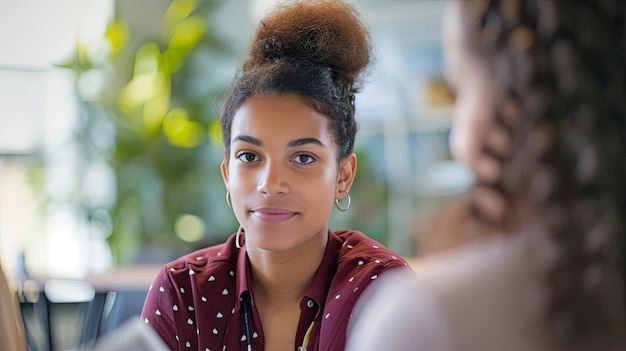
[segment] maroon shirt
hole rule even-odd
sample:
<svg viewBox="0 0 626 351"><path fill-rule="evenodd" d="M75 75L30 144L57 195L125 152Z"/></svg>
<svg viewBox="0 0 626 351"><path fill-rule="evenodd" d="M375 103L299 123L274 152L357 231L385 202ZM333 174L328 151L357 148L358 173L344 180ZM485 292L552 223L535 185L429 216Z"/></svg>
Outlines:
<svg viewBox="0 0 626 351"><path fill-rule="evenodd" d="M150 287L142 312L142 320L152 326L170 348L176 350L226 351L247 350L248 341L242 300L245 295L249 302L248 328L252 350L264 350L264 338L259 315L254 303L248 259L244 249L236 249L234 234L225 243L194 252L165 265ZM410 269L406 262L377 242L356 231L343 230L335 232L329 231L329 238L323 259L310 286L301 302L301 314L296 336L295 350L302 345L307 330L311 328L307 350L344 350L346 331L354 305L364 289L378 278L380 274L394 268Z"/></svg>

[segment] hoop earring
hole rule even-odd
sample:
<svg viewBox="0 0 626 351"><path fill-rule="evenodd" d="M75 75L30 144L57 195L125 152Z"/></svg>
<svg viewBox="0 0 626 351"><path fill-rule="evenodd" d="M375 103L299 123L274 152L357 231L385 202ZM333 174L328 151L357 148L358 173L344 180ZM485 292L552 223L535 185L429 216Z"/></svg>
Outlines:
<svg viewBox="0 0 626 351"><path fill-rule="evenodd" d="M346 206L342 208L339 203L339 200L341 199L336 198L335 201L335 205L338 210L342 212L344 212L348 210L351 204L351 200L350 196L348 192L346 192L346 197L343 199L347 198L347 202Z"/></svg>
<svg viewBox="0 0 626 351"><path fill-rule="evenodd" d="M235 245L237 249L239 249L241 248L240 239L240 233L245 233L241 230L243 229L241 225L240 225L237 231L235 241Z"/></svg>
<svg viewBox="0 0 626 351"><path fill-rule="evenodd" d="M227 191L226 194L226 201L229 208L232 208L230 197L230 193L228 189Z"/></svg>

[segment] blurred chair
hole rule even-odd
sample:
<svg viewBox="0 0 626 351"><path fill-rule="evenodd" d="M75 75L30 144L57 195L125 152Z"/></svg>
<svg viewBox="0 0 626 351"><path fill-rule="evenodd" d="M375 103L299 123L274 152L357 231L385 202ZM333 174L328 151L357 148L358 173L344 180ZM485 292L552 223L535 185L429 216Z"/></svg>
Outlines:
<svg viewBox="0 0 626 351"><path fill-rule="evenodd" d="M85 321L86 311L94 298L94 290L91 285L81 280L61 279L34 280L30 279L21 282L20 294L20 304L29 350L38 351L74 350L80 340L81 334Z"/></svg>
<svg viewBox="0 0 626 351"><path fill-rule="evenodd" d="M139 319L148 290L128 290L111 292L108 294L111 302L111 308L103 314L102 324L100 330L101 334L106 334L111 332L130 319Z"/></svg>
<svg viewBox="0 0 626 351"><path fill-rule="evenodd" d="M9 286L0 266L0 350L25 351L27 350L25 333L23 327L24 325L21 316L18 312L15 296L9 287Z"/></svg>
<svg viewBox="0 0 626 351"><path fill-rule="evenodd" d="M82 350L89 350L97 340L112 333L122 325L133 319L139 320L139 316L141 312L145 298L147 294L147 289L137 290L132 289L130 290L122 290L101 292L97 292L88 307L85 317L85 321L79 349Z"/></svg>
<svg viewBox="0 0 626 351"><path fill-rule="evenodd" d="M27 342L28 350L33 351L52 351L52 337L49 307L50 303L47 298L40 284L33 280L28 280L19 281L17 292L19 299L19 303Z"/></svg>
<svg viewBox="0 0 626 351"><path fill-rule="evenodd" d="M161 268L161 265L133 265L119 267L95 276L91 276L86 279L95 289L95 296L89 304L86 312L84 325L79 350L90 350L96 341L116 331L122 325L129 322L133 319L138 319L151 282Z"/></svg>
<svg viewBox="0 0 626 351"><path fill-rule="evenodd" d="M22 282L18 291L28 351L91 350L97 340L115 331L123 324L132 319L137 319L142 310L144 301L153 278L162 267L158 265L119 267L100 274L89 276L83 279L51 279L39 280L27 279ZM4 334L0 334L0 351L22 349L3 347ZM0 313L6 309L2 306Z"/></svg>

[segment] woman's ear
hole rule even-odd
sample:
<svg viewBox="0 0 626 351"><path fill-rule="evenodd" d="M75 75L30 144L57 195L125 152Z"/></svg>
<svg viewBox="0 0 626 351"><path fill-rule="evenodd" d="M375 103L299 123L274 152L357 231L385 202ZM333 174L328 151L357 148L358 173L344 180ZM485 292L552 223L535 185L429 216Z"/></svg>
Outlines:
<svg viewBox="0 0 626 351"><path fill-rule="evenodd" d="M229 178L228 169L228 158L229 156L225 150L223 160L221 164L221 171L223 179L227 189L228 189L228 182Z"/></svg>
<svg viewBox="0 0 626 351"><path fill-rule="evenodd" d="M349 191L352 185L356 173L357 165L357 160L356 155L353 153L343 159L339 165L336 192L336 197L341 199L344 198Z"/></svg>

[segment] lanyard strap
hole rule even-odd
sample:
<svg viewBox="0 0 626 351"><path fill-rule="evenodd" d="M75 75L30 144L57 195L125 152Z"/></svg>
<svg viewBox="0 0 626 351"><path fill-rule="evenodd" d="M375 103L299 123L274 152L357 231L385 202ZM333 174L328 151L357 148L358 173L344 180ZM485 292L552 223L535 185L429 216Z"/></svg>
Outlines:
<svg viewBox="0 0 626 351"><path fill-rule="evenodd" d="M245 327L246 331L247 349L248 351L252 351L251 341L251 337L249 323L249 316L250 312L249 310L250 298L248 293L246 292L245 291L242 297L243 299L242 303L244 312Z"/></svg>
<svg viewBox="0 0 626 351"><path fill-rule="evenodd" d="M312 321L307 330L303 339L302 345L298 348L298 351L307 351L307 347L309 343L310 336L312 332L315 322L316 321Z"/></svg>

